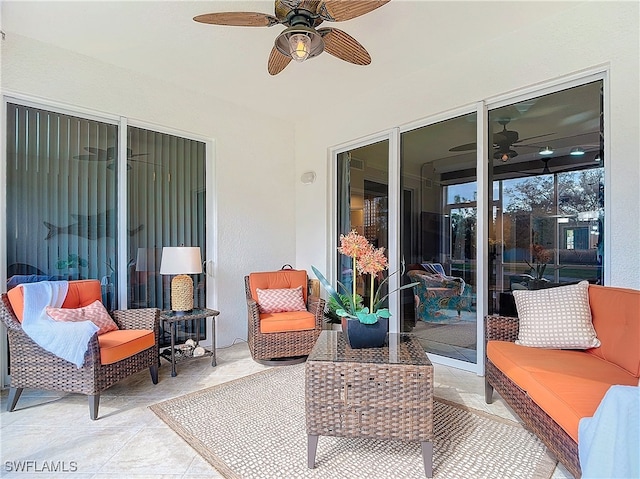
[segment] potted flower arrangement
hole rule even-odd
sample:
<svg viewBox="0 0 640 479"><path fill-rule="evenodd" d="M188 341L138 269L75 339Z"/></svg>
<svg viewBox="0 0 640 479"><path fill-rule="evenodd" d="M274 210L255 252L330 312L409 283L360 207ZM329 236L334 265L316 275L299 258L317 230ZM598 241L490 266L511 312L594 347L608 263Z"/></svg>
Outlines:
<svg viewBox="0 0 640 479"><path fill-rule="evenodd" d="M382 286L389 280L390 274L380 283L378 288L374 290L375 278L381 273L388 268L387 258L384 254L384 248L376 248L364 237L352 230L349 234L340 236L340 242L339 253L351 257L353 263L352 272L353 278L352 283L353 287L350 292L341 282L337 283L341 293L335 290L323 275L312 265L312 269L329 295L329 302L334 304L335 314L341 318L343 330L347 335L350 344L352 348L375 347L381 347L384 343L388 329L388 320L390 316L388 309L380 307L391 292L381 297ZM358 274L366 274L370 275L369 286L369 306L364 306L361 298L356 291L356 278ZM411 283L397 289L400 290L413 287L418 283ZM404 272L404 263L400 271Z"/></svg>

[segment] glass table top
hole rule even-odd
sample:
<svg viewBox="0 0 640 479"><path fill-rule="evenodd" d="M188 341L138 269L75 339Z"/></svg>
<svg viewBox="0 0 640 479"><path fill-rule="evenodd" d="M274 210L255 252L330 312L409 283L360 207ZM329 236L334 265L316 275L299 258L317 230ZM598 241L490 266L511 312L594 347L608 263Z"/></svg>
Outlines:
<svg viewBox="0 0 640 479"><path fill-rule="evenodd" d="M320 335L307 361L360 362L382 364L432 365L418 339L414 335L405 333L389 333L384 347L380 348L360 349L352 349L348 344L346 336L340 331L328 331L324 330Z"/></svg>

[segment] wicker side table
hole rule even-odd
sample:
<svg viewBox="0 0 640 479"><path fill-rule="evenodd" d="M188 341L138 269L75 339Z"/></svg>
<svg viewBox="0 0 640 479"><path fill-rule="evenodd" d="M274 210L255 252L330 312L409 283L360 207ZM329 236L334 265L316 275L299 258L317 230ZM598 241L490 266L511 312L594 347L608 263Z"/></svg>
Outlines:
<svg viewBox="0 0 640 479"><path fill-rule="evenodd" d="M420 441L426 477L432 477L433 441L433 367L417 339L411 334L389 334L387 346L373 349L350 349L342 332L337 331L323 331L307 360L305 379L305 407L308 442L308 468L314 468L319 435L410 441Z"/></svg>

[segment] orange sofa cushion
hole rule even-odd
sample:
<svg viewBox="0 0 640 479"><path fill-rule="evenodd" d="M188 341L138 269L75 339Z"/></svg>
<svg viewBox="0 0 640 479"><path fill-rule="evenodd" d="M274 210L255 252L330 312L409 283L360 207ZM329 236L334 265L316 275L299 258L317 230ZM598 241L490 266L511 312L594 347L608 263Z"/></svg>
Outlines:
<svg viewBox="0 0 640 479"><path fill-rule="evenodd" d="M115 330L103 334L98 337L102 365L111 364L131 356L155 345L155 335L153 330Z"/></svg>
<svg viewBox="0 0 640 479"><path fill-rule="evenodd" d="M611 362L623 368L636 377L640 376L640 291L629 289L589 285L589 299L593 324L598 337L602 343L600 347L587 350L590 354Z"/></svg>
<svg viewBox="0 0 640 479"><path fill-rule="evenodd" d="M87 306L97 300L101 300L101 288L99 280L76 280L74 281L69 281L69 288L64 302L61 308L79 308ZM24 310L24 294L22 284L6 292L11 305L18 320L22 323Z"/></svg>
<svg viewBox="0 0 640 479"><path fill-rule="evenodd" d="M293 331L310 330L315 329L315 315L307 311L293 311L291 312L270 313L260 314L260 331L263 333L269 333Z"/></svg>
<svg viewBox="0 0 640 479"><path fill-rule="evenodd" d="M623 368L584 351L544 349L522 346L510 342L498 341L489 341L487 345L487 356L493 364L529 395L535 403L551 417L577 442L579 420L583 417L589 417L593 415L604 395L612 384L633 385L638 384L638 377L631 374Z"/></svg>

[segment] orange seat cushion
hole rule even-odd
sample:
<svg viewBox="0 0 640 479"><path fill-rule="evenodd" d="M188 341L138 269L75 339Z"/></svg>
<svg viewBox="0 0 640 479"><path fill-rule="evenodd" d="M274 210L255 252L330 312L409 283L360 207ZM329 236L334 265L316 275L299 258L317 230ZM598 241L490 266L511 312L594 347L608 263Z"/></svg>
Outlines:
<svg viewBox="0 0 640 479"><path fill-rule="evenodd" d="M640 376L640 290L589 285L589 300L593 325L597 335L601 342L601 347L588 350L589 353L619 366L636 376Z"/></svg>
<svg viewBox="0 0 640 479"><path fill-rule="evenodd" d="M69 288L64 302L61 308L79 308L87 306L91 304L97 300L101 301L101 288L99 280L81 280L69 281ZM24 294L22 284L7 292L8 299L18 320L22 323L24 310Z"/></svg>
<svg viewBox="0 0 640 479"><path fill-rule="evenodd" d="M98 336L101 358L101 364L105 365L114 363L138 353L155 345L155 335L153 330L114 330Z"/></svg>
<svg viewBox="0 0 640 479"><path fill-rule="evenodd" d="M311 330L315 328L315 315L307 311L292 311L290 312L268 313L260 314L260 331L263 333L271 333L292 331Z"/></svg>
<svg viewBox="0 0 640 479"><path fill-rule="evenodd" d="M579 420L583 417L591 417L594 413L611 384L637 385L639 379L623 368L583 351L546 349L521 346L510 342L498 341L489 341L487 345L487 356L494 365L530 396L535 403L551 417L577 442Z"/></svg>

